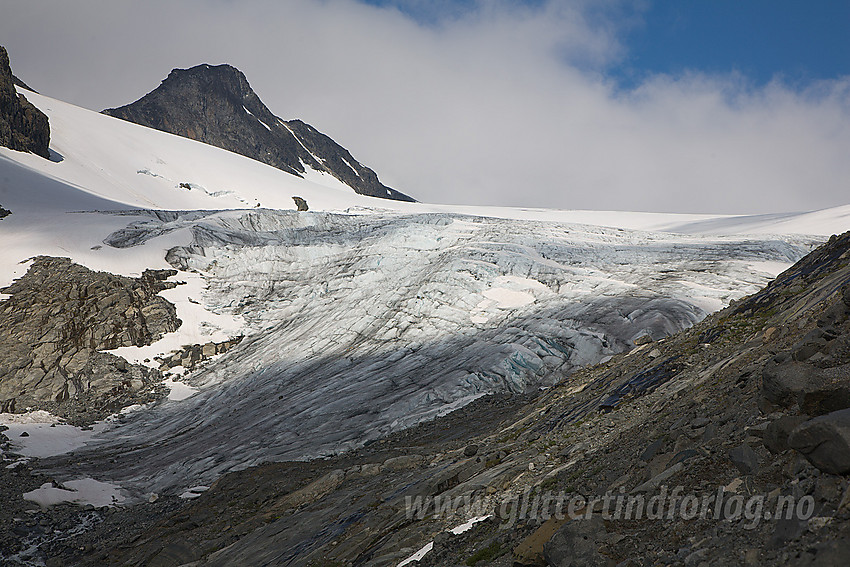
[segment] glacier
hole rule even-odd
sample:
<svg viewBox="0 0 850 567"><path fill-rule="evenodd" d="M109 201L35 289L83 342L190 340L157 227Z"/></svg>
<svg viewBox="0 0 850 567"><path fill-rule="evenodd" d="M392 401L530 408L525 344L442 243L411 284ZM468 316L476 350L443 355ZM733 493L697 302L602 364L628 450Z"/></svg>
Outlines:
<svg viewBox="0 0 850 567"><path fill-rule="evenodd" d="M134 211L127 227L111 233L103 242L130 253L172 233L187 235L187 244L170 247L164 257L178 271L177 280L196 273L208 284L201 299L205 309L243 321L241 344L184 380L199 392L181 401L167 401L128 414L83 449L43 464L57 472L68 470L116 483L137 494L175 492L196 483L209 483L222 474L264 462L322 457L358 446L440 414L490 392L522 393L551 385L575 369L628 349L641 334L660 339L699 322L707 313L762 287L774 274L753 267L773 263L785 266L809 251L820 239L796 235L780 237L694 236L563 223L502 219L446 213L343 214L259 209L219 211Z"/></svg>

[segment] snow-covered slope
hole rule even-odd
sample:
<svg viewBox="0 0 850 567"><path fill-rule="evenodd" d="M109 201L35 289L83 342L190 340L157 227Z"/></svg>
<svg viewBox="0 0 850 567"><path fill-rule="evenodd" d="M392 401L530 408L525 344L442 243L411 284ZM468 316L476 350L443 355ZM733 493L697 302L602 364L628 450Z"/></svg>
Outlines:
<svg viewBox="0 0 850 567"><path fill-rule="evenodd" d="M0 286L25 273L28 258L37 254L68 256L89 268L136 276L146 268L178 267L176 279L190 283L162 293L176 304L183 326L151 347L118 349L127 359L142 360L184 344L246 335L240 344L188 379L199 393L129 414L125 425L109 425L100 434L102 444L78 452L55 470L72 478L83 473L139 490L172 490L265 460L325 454L358 444L491 391L520 391L556 381L578 365L592 363L629 347L634 337L647 332L658 338L688 326L737 297L754 291L833 232L846 231L850 207L797 215L748 217L464 207L395 202L365 197L318 173L309 181L217 148L131 124L28 92L27 97L50 117L53 161L0 148L0 203L13 213L0 222ZM292 195L307 199L311 211L295 213Z"/></svg>
<svg viewBox="0 0 850 567"><path fill-rule="evenodd" d="M254 207L258 204L272 208L293 208L292 195L303 196L311 206L323 210L342 209L354 206L380 206L385 201L361 196L328 174L313 171L307 181L242 156L201 143L129 123L30 92L25 90L27 98L48 115L51 128L52 161L2 148L0 152L21 166L77 189L60 194L45 187L32 187L38 195L50 195L53 209L78 210L92 206L91 195L109 202L100 204L105 207L118 208L139 207L157 209L213 209ZM0 197L11 210L42 207L45 202L12 190L5 181ZM4 178L11 165L4 162ZM181 182L190 188L180 187Z"/></svg>
<svg viewBox="0 0 850 567"><path fill-rule="evenodd" d="M828 235L845 230L850 222L850 205L824 211L775 215L732 216L606 211L584 211L448 205L394 202L359 195L327 173L310 170L305 180L225 150L116 119L22 89L29 100L48 115L50 121L52 161L0 147L0 170L0 203L17 212L69 211L143 208L173 210L246 208L255 207L293 209L292 195L304 196L312 210L327 211L368 210L406 212L443 212L508 219L578 223L642 230L727 234L740 233Z"/></svg>

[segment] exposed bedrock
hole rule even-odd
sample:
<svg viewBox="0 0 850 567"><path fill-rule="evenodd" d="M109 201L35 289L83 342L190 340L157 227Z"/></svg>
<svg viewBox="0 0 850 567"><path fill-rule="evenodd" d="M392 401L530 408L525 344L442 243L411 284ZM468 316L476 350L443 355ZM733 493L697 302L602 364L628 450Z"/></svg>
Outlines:
<svg viewBox="0 0 850 567"><path fill-rule="evenodd" d="M101 351L126 346L147 345L179 327L175 306L157 294L178 284L163 281L177 272L173 270L146 270L140 278L130 278L103 272L92 271L65 258L40 256L35 259L25 275L0 291L12 297L0 302L0 403L4 412L28 407L48 409L60 415L86 421L127 405L142 391L150 388L160 376L158 372L141 366L129 364L123 359Z"/></svg>

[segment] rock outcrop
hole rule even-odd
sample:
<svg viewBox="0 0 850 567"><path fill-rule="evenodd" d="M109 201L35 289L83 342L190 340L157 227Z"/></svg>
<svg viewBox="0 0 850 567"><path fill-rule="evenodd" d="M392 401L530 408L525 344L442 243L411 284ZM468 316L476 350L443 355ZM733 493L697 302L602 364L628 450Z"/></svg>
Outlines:
<svg viewBox="0 0 850 567"><path fill-rule="evenodd" d="M306 201L306 200L301 197L293 196L293 201L296 203L297 211L301 212L310 210Z"/></svg>
<svg viewBox="0 0 850 567"><path fill-rule="evenodd" d="M221 342L208 342L204 344L200 344L188 345L183 348L164 357L153 357L160 363L159 370L165 372L174 368L181 367L188 371L195 369L198 365L210 359L216 355L225 353L241 341L242 337L240 336Z"/></svg>
<svg viewBox="0 0 850 567"><path fill-rule="evenodd" d="M48 117L33 105L22 95L17 93L15 86L16 82L12 73L7 51L0 45L0 145L19 151L31 152L48 159L50 154L48 149L50 136Z"/></svg>
<svg viewBox="0 0 850 567"><path fill-rule="evenodd" d="M230 65L213 66L204 64L187 69L174 69L159 87L132 104L104 110L104 114L216 146L251 158L298 176L303 176L306 167L332 175L360 194L403 201L413 201L410 197L380 183L374 171L362 165L344 148L302 120L285 121L272 114L251 88L244 74Z"/></svg>
<svg viewBox="0 0 850 567"><path fill-rule="evenodd" d="M126 346L144 346L179 328L175 306L157 294L178 284L163 281L177 272L170 270L148 270L138 279L91 271L66 259L40 256L35 258L32 265L24 276L0 291L12 296L0 303L0 402L6 410L40 407L66 417L76 412L87 413L107 412L128 402L128 398L153 385L161 376L158 371L127 363L124 359L100 351Z"/></svg>

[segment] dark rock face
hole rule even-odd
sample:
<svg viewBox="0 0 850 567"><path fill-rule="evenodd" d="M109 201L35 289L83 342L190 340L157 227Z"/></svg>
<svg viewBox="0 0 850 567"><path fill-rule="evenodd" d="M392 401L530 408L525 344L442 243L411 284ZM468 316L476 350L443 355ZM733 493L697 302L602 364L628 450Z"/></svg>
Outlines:
<svg viewBox="0 0 850 567"><path fill-rule="evenodd" d="M413 199L380 183L375 172L356 161L349 152L311 126L299 120L285 121L272 114L250 87L243 73L229 65L212 66L204 64L188 69L174 69L159 87L132 104L102 111L108 115L219 147L251 158L298 176L305 172L305 165L319 171L327 172L363 195L406 201Z"/></svg>
<svg viewBox="0 0 850 567"><path fill-rule="evenodd" d="M13 296L0 303L0 405L8 409L27 406L42 407L63 415L70 404L88 408L102 407L104 411L128 401L128 397L151 385L159 378L158 372L129 364L124 359L99 351L118 347L147 345L179 327L175 306L156 294L177 284L163 281L175 272L171 270L148 270L138 279L91 271L64 258L37 257L25 276L0 291Z"/></svg>
<svg viewBox="0 0 850 567"><path fill-rule="evenodd" d="M19 151L31 152L46 158L50 158L48 148L50 135L48 117L26 100L24 96L18 94L15 88L16 83L11 70L8 55L4 47L0 46L0 145Z"/></svg>

